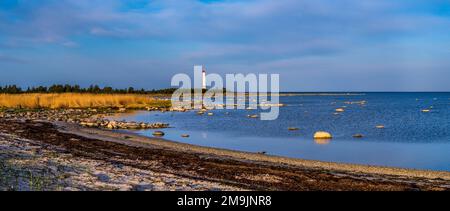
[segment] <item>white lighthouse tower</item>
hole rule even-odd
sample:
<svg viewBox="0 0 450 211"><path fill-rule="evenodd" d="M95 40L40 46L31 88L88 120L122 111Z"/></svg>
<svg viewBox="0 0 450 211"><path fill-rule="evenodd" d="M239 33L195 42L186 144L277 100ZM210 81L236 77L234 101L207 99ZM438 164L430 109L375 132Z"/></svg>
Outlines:
<svg viewBox="0 0 450 211"><path fill-rule="evenodd" d="M202 89L205 90L207 89L206 82L206 69L204 65L202 67Z"/></svg>

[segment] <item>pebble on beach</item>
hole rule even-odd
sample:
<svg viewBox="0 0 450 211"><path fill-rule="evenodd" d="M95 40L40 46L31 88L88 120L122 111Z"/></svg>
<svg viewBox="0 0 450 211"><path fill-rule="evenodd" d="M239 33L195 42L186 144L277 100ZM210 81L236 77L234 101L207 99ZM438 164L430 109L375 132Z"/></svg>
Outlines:
<svg viewBox="0 0 450 211"><path fill-rule="evenodd" d="M314 134L314 139L332 139L332 135L328 132L323 131L319 131Z"/></svg>

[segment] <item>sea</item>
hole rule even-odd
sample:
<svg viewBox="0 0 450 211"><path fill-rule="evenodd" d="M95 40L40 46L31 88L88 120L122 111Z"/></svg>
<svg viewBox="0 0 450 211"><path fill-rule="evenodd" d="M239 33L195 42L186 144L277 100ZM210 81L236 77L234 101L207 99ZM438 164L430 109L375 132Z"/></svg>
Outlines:
<svg viewBox="0 0 450 211"><path fill-rule="evenodd" d="M374 93L294 93L280 96L280 103L285 104L280 109L279 117L272 121L263 121L257 118L249 118L248 115L257 115L268 110L235 110L219 109L210 111L213 115L198 115L197 111L179 112L138 112L113 118L129 121L170 123L171 128L163 129L165 133L164 139L185 143L210 147L227 149L310 160L416 169L450 171L450 93L445 92L431 93ZM334 138L326 140L316 140L312 137L316 131L325 131L331 133ZM146 136L152 136L153 130L133 131ZM188 138L181 137L182 134L189 134ZM289 128L298 128L298 130L289 130ZM357 133L363 137L354 137ZM335 110L340 109L341 113Z"/></svg>

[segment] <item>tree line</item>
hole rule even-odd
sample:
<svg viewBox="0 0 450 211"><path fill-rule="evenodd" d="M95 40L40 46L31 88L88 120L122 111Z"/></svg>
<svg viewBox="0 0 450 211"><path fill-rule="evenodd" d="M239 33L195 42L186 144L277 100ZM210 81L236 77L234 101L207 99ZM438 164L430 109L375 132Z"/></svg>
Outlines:
<svg viewBox="0 0 450 211"><path fill-rule="evenodd" d="M48 87L45 86L29 87L27 89L23 89L16 85L12 85L0 86L0 93L11 94L34 93L83 93L106 94L172 94L176 89L174 88L153 90L137 89L132 87L121 89L113 88L108 86L102 87L96 85L92 85L88 87L81 87L78 85L68 85L70 84L63 85L59 84L55 84Z"/></svg>

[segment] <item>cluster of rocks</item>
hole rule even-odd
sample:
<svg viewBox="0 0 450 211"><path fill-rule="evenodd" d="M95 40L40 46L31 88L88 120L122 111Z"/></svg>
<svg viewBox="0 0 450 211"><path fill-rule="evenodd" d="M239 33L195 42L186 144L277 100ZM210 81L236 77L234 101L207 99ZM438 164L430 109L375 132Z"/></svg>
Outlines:
<svg viewBox="0 0 450 211"><path fill-rule="evenodd" d="M54 122L56 121L60 121L78 124L85 127L89 127L113 129L126 129L133 130L166 128L170 125L163 123L152 123L136 122L116 121L104 119L104 116L110 116L118 112L124 112L127 110L123 109L116 110L110 109L58 109L52 110L48 109L30 110L8 109L0 111L0 118L15 120L41 120Z"/></svg>
<svg viewBox="0 0 450 211"><path fill-rule="evenodd" d="M324 131L319 131L314 134L314 139L332 139L333 137L331 133ZM365 136L362 134L355 134L351 137L356 138L362 138Z"/></svg>
<svg viewBox="0 0 450 211"><path fill-rule="evenodd" d="M95 115L99 116L104 115L111 115L116 112L109 109L100 110L94 109L55 109L53 110L49 109L29 110L8 109L0 111L0 118L11 119L15 120L16 119L38 120L55 121L62 121L72 123L80 123L83 119L90 118Z"/></svg>
<svg viewBox="0 0 450 211"><path fill-rule="evenodd" d="M361 101L357 101L353 102L351 101L345 102L343 103L351 105L356 104L363 105L367 104L367 101L363 100Z"/></svg>
<svg viewBox="0 0 450 211"><path fill-rule="evenodd" d="M102 119L97 119L92 120L89 120L83 121L79 123L81 126L88 127L102 128L113 129L119 129L134 130L151 129L155 129L168 128L170 124L162 123L154 123L136 122L116 121L112 120Z"/></svg>
<svg viewBox="0 0 450 211"><path fill-rule="evenodd" d="M150 111L158 111L167 110L167 108L155 107L146 107L145 110Z"/></svg>

